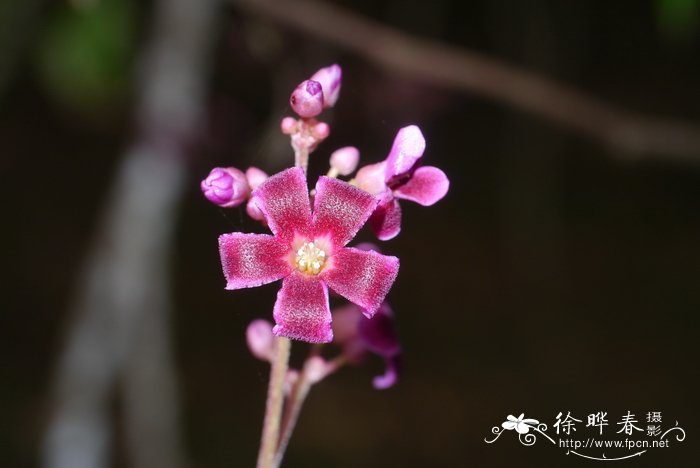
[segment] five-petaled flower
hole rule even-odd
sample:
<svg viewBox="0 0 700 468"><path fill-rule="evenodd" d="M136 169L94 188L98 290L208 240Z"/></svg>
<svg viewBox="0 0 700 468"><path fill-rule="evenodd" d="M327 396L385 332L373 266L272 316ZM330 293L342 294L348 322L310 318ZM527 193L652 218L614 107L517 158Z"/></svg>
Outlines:
<svg viewBox="0 0 700 468"><path fill-rule="evenodd" d="M527 434L530 428L536 426L540 421L533 419L524 419L524 413L521 413L517 418L512 415L507 415L507 421L502 423L502 427L507 430L511 430L515 429L519 434Z"/></svg>
<svg viewBox="0 0 700 468"><path fill-rule="evenodd" d="M397 199L411 200L424 206L432 205L444 197L449 189L449 180L443 171L438 168L430 166L418 166L425 150L425 140L418 126L410 125L399 130L396 136L389 155L384 161L361 168L356 175L355 182L357 186L379 198L380 203L368 222L380 240L389 240L399 234L401 227L401 209Z"/></svg>
<svg viewBox="0 0 700 468"><path fill-rule="evenodd" d="M260 209L274 235L235 233L222 235L219 239L221 259L228 290L253 287L283 279L273 311L275 335L310 342L330 342L333 337L328 297L328 287L360 307L369 319L376 313L397 276L399 265L397 257L345 247L367 220L377 206L378 200L368 193L339 180L321 176L316 187L312 212L304 170L295 167L270 177L252 193L252 202Z"/></svg>

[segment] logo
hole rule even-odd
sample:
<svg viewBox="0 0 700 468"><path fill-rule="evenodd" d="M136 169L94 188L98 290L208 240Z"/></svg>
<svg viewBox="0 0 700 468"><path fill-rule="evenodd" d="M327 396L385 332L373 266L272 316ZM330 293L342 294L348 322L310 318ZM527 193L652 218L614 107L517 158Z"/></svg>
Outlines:
<svg viewBox="0 0 700 468"><path fill-rule="evenodd" d="M641 422L630 410L611 423L607 412L600 411L586 415L585 426L583 419L578 419L567 410L565 417L563 412L559 412L550 430L546 424L536 419L528 418L522 412L517 418L510 414L500 426L493 426L491 431L496 437L485 437L484 442L491 444L500 438L503 433L513 431L523 446L533 446L540 438L561 449L566 449L566 454L593 460L606 461L622 460L640 456L649 450L667 448L675 443L684 442L686 435L684 429L678 425L678 420L672 427L664 426L662 413L658 411L649 411L641 419L645 422Z"/></svg>

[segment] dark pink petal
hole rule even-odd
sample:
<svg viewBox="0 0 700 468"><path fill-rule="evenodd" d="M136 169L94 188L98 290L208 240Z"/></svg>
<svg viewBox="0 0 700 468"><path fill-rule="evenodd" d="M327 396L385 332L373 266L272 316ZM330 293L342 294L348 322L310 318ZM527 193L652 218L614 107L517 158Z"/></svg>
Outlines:
<svg viewBox="0 0 700 468"><path fill-rule="evenodd" d="M388 304L384 302L372 319L362 318L359 320L358 329L359 336L362 340L366 348L371 352L384 357L390 357L400 353L400 347L393 314Z"/></svg>
<svg viewBox="0 0 700 468"><path fill-rule="evenodd" d="M319 276L323 280L327 282L329 287L342 296L361 307L368 318L372 317L380 306L396 278L399 267L399 259L392 256L386 256L373 251L363 251L352 248L344 248L335 253L330 259L332 265L323 270Z"/></svg>
<svg viewBox="0 0 700 468"><path fill-rule="evenodd" d="M254 203L263 213L270 228L275 235L288 239L293 238L295 233L306 234L311 221L311 212L307 184L302 168L294 167L281 172L271 177L261 184L252 194Z"/></svg>
<svg viewBox="0 0 700 468"><path fill-rule="evenodd" d="M378 202L372 195L345 182L327 177L320 177L316 187L316 192L314 204L313 225L312 230L315 237L329 236L336 247L346 245L364 224L374 210Z"/></svg>
<svg viewBox="0 0 700 468"><path fill-rule="evenodd" d="M401 229L401 209L399 203L395 199L391 191L387 190L380 203L369 219L370 226L380 240L389 240L397 236Z"/></svg>
<svg viewBox="0 0 700 468"><path fill-rule="evenodd" d="M394 193L397 198L410 200L425 206L429 206L434 204L445 196L449 188L449 180L443 171L435 167L426 166L424 167L419 167L405 184L395 189Z"/></svg>
<svg viewBox="0 0 700 468"><path fill-rule="evenodd" d="M219 247L224 275L227 281L226 289L230 290L258 286L275 281L289 274L292 268L286 257L290 251L289 245L270 235L254 234L232 233L219 236Z"/></svg>
<svg viewBox="0 0 700 468"><path fill-rule="evenodd" d="M296 271L283 280L283 284L278 294L273 313L276 324L272 331L275 335L313 343L321 343L330 342L333 337L331 326L331 317L328 299L328 291L326 285L315 276L305 275Z"/></svg>
<svg viewBox="0 0 700 468"><path fill-rule="evenodd" d="M396 136L392 147L386 161L387 163L385 175L385 182L389 182L393 177L402 175L408 172L422 156L424 152L426 144L422 133L418 127L414 125L410 125L399 130Z"/></svg>

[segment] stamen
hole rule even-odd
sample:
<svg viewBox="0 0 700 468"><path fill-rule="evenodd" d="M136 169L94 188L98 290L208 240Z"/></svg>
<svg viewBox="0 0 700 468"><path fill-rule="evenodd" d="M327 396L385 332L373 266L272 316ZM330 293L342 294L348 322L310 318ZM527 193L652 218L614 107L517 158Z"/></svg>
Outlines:
<svg viewBox="0 0 700 468"><path fill-rule="evenodd" d="M295 259L295 263L298 270L304 273L312 275L317 275L322 269L326 261L326 253L315 245L314 242L308 242L303 244L301 248L298 249Z"/></svg>

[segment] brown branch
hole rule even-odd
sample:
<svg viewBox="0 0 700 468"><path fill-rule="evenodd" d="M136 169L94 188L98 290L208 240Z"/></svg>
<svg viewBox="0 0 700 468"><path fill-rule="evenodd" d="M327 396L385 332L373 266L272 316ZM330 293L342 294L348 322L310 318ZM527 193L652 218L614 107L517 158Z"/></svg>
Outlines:
<svg viewBox="0 0 700 468"><path fill-rule="evenodd" d="M268 17L352 51L394 72L454 90L480 94L546 118L596 140L623 154L626 159L652 158L672 162L700 163L700 125L631 112L569 86L477 53L431 40L414 37L336 6L314 0L233 0L235 4L250 12Z"/></svg>

